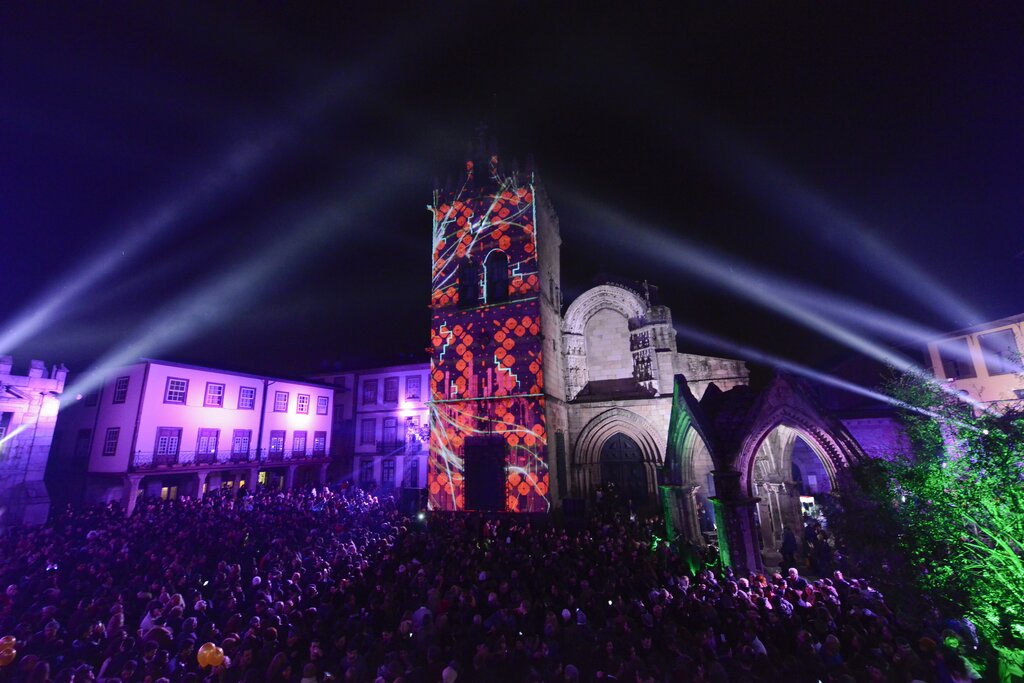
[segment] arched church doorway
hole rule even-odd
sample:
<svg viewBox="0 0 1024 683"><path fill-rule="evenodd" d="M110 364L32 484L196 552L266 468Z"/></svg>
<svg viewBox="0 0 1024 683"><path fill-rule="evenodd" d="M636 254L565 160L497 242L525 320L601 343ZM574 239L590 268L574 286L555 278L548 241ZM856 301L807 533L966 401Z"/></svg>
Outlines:
<svg viewBox="0 0 1024 683"><path fill-rule="evenodd" d="M612 484L620 498L631 500L634 506L646 505L649 501L649 493L647 477L647 469L640 446L631 437L619 432L607 439L602 447L600 459L602 484Z"/></svg>
<svg viewBox="0 0 1024 683"><path fill-rule="evenodd" d="M787 546L796 541L798 553L802 543L805 524L821 523L821 505L832 492L835 486L834 470L828 457L820 451L820 446L797 429L784 425L778 425L764 438L753 459L750 482L751 494L759 498L757 509L763 555L767 565L779 565L782 560L782 550L787 530L792 531L794 538L788 541Z"/></svg>

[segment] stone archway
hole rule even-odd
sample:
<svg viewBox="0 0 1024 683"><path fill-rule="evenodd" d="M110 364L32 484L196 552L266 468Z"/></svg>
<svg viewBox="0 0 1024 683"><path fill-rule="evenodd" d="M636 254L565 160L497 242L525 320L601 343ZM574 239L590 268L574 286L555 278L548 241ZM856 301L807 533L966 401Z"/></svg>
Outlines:
<svg viewBox="0 0 1024 683"><path fill-rule="evenodd" d="M637 443L625 433L618 432L605 441L601 451L601 479L603 484L613 484L621 496L632 501L634 505L647 504L650 490L648 483L647 468L644 463L642 451Z"/></svg>
<svg viewBox="0 0 1024 683"><path fill-rule="evenodd" d="M622 287L610 285L600 285L587 291L579 297L568 307L563 322L563 339L565 352L566 394L569 400L575 397L590 381L588 358L587 331L588 324L594 316L602 312L613 312L624 318L627 323L641 319L647 311L647 303L637 294ZM632 331L626 330L627 335L632 336Z"/></svg>
<svg viewBox="0 0 1024 683"><path fill-rule="evenodd" d="M584 426L576 440L574 463L579 479L576 483L579 491L593 491L603 480L602 462L606 447L613 438L625 436L634 444L639 455L637 460L645 472L645 485L649 503L653 501L657 479L657 471L663 461L662 444L663 438L659 438L655 429L644 417L622 408L611 408L595 416Z"/></svg>

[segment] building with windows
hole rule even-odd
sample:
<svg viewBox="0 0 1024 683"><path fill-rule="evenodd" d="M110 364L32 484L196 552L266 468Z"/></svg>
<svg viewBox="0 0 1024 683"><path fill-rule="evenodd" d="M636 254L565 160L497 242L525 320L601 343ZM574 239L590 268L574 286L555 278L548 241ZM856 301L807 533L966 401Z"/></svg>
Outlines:
<svg viewBox="0 0 1024 683"><path fill-rule="evenodd" d="M1024 313L953 332L927 344L927 357L936 378L951 383L954 388L999 413L1011 405L1020 405L1024 398L1024 370L1020 357L1024 350Z"/></svg>
<svg viewBox="0 0 1024 683"><path fill-rule="evenodd" d="M345 441L336 441L343 477L362 487L379 492L418 498L419 493L425 486L429 415L427 402L429 386L429 363L400 365L316 375L314 380L335 386L335 432L349 436Z"/></svg>
<svg viewBox="0 0 1024 683"><path fill-rule="evenodd" d="M123 500L131 510L139 494L172 498L181 495L200 496L211 487L240 487L256 483L287 488L297 483L325 481L330 458L333 388L317 384L239 373L148 359L121 369L101 387L61 413L58 428L61 438L53 454L50 478L68 502Z"/></svg>
<svg viewBox="0 0 1024 683"><path fill-rule="evenodd" d="M46 521L50 506L50 497L44 479L61 397L69 370L62 365L52 367L48 373L42 360L31 360L27 375L14 374L12 356L0 356L0 527L18 524L40 524Z"/></svg>

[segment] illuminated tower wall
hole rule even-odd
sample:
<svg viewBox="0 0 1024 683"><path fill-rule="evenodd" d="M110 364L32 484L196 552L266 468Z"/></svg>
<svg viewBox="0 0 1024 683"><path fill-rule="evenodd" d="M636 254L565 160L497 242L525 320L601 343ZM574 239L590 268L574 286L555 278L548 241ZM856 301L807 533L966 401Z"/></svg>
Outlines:
<svg viewBox="0 0 1024 683"><path fill-rule="evenodd" d="M480 509L519 512L547 512L558 499L558 482L548 437L552 425L564 431L566 425L560 345L559 238L557 221L532 174L503 173L497 156L466 162L465 172L454 187L434 192L433 212L430 441L428 488L430 509L450 511Z"/></svg>

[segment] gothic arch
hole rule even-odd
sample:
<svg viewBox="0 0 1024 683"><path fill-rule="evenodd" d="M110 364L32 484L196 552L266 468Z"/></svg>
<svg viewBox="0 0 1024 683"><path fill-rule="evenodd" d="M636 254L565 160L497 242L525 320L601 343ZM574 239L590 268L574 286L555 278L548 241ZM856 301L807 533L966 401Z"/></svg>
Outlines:
<svg viewBox="0 0 1024 683"><path fill-rule="evenodd" d="M661 442L656 429L644 417L622 408L611 408L597 415L585 425L576 440L574 459L583 480L579 482L582 491L591 491L601 480L600 467L602 451L606 442L615 435L620 433L630 437L639 447L643 457L643 461L647 468L649 493L654 493L657 481L657 472L663 460Z"/></svg>
<svg viewBox="0 0 1024 683"><path fill-rule="evenodd" d="M566 392L570 401L589 383L586 334L587 324L594 315L603 310L612 310L624 316L628 324L643 318L648 308L647 304L639 295L625 288L611 285L599 285L588 290L578 297L568 308L563 320L563 339L565 352Z"/></svg>
<svg viewBox="0 0 1024 683"><path fill-rule="evenodd" d="M736 467L739 472L741 490L747 495L752 495L752 484L756 457L766 439L779 427L788 428L805 441L819 457L829 477L832 488L836 486L837 473L848 468L862 457L859 448L840 423L832 420L827 420L803 406L786 405L776 407L759 417L749 430L741 445L736 462Z"/></svg>

